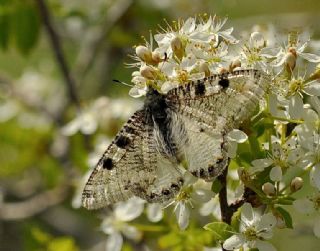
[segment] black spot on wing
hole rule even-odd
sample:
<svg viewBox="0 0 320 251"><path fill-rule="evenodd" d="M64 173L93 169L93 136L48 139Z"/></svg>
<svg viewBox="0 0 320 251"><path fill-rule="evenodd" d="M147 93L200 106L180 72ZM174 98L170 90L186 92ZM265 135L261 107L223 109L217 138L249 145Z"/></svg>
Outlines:
<svg viewBox="0 0 320 251"><path fill-rule="evenodd" d="M195 86L195 95L197 96L201 96L205 94L206 90L206 89L205 85L203 81L198 81L196 85Z"/></svg>
<svg viewBox="0 0 320 251"><path fill-rule="evenodd" d="M104 158L102 164L104 169L111 170L112 170L113 166L113 162L111 158Z"/></svg>
<svg viewBox="0 0 320 251"><path fill-rule="evenodd" d="M127 137L123 135L119 135L115 140L115 144L120 148L124 149L125 148L130 144L130 139Z"/></svg>
<svg viewBox="0 0 320 251"><path fill-rule="evenodd" d="M127 125L125 127L124 125L124 130L126 133L133 134L135 133L135 129Z"/></svg>
<svg viewBox="0 0 320 251"><path fill-rule="evenodd" d="M228 79L223 77L223 78L220 79L218 83L222 88L226 88L229 87L229 80Z"/></svg>

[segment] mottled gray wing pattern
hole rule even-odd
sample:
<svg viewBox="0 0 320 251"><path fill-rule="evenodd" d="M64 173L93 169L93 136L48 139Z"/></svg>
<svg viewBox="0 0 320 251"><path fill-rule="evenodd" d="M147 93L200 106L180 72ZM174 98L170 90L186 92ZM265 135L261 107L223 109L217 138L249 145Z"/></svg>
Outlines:
<svg viewBox="0 0 320 251"><path fill-rule="evenodd" d="M142 153L144 146L144 139L147 135L147 129L145 123L145 111L141 110L136 112L128 121L117 135L114 140L107 149L92 172L85 186L82 196L82 202L83 206L89 209L94 209L103 207L116 202L125 200L134 195L129 186L130 183L139 182L143 186L147 186L151 183L155 173L154 166L145 163L148 156L146 152L144 160Z"/></svg>
<svg viewBox="0 0 320 251"><path fill-rule="evenodd" d="M178 168L177 163L162 153L157 150L156 135L156 130L153 125L146 124L146 117L145 110L141 110L136 112L128 121L117 135L114 140L107 149L92 172L85 186L82 196L82 202L83 206L89 209L95 209L103 207L107 205L126 200L135 195L152 202L158 202L167 200L175 195L179 190L183 182L181 173Z"/></svg>
<svg viewBox="0 0 320 251"><path fill-rule="evenodd" d="M256 108L263 96L269 83L268 77L256 70L242 70L231 73L220 75L215 75L198 82L192 82L172 90L167 95L167 99L171 107L178 115L176 120L172 125L184 124L189 142L188 144L178 144L188 163L188 168L191 173L206 180L211 180L216 177L223 171L226 166L228 161L227 154L227 143L226 134L235 128L238 128L241 123L251 117ZM175 139L179 143L179 136Z"/></svg>
<svg viewBox="0 0 320 251"><path fill-rule="evenodd" d="M82 200L83 206L89 209L99 208L116 202L125 200L135 195L151 202L164 202L176 195L180 189L183 183L182 175L183 171L179 165L183 160L187 162L188 170L195 176L208 180L212 180L222 172L228 163L227 150L227 141L226 136L231 130L240 126L242 122L250 118L267 89L269 82L268 78L257 70L242 70L227 74L217 75L195 82L188 83L172 90L165 96L156 92L150 96L145 105L144 109L136 112L125 125L108 148L91 174L84 189Z"/></svg>

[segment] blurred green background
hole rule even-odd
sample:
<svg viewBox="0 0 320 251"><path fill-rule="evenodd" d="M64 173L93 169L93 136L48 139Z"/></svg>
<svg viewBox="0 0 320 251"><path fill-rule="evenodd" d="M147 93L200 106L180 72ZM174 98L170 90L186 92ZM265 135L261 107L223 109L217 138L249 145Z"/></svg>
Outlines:
<svg viewBox="0 0 320 251"><path fill-rule="evenodd" d="M165 26L164 18L169 21L202 13L215 14L230 17L226 27L234 26L236 32L245 29L249 30L255 25L273 24L284 32L294 28L309 30L315 39L320 39L320 0L259 0L200 0L196 1L184 0L52 0L48 1L36 0L0 0L0 214L0 251L19 250L105 250L104 241L107 236L98 231L102 215L77 208L77 191L81 178L88 169L90 158L94 162L101 151L96 149L99 143L104 142L104 146L117 131L120 125L138 105L138 101L128 101L128 87L114 83L111 79L117 79L129 83L132 70L124 66L123 62L130 62L128 55L134 53L133 46L142 42L141 36L149 37L149 30L157 30L159 24ZM276 231L274 242L279 251L307 251L320 250L320 241L313 236L311 226L312 218L295 215L297 229ZM81 109L89 113L96 108L99 112L92 117L99 117L99 130L85 135L77 132L68 137L62 133L67 123L74 119ZM152 239L150 246L150 250L158 250L157 237L151 235ZM132 247L126 246L125 250L143 250L141 245L136 244ZM54 30L48 33L48 24L45 18L51 16L49 21ZM43 2L49 11L44 16ZM83 126L75 123L79 130Z"/></svg>

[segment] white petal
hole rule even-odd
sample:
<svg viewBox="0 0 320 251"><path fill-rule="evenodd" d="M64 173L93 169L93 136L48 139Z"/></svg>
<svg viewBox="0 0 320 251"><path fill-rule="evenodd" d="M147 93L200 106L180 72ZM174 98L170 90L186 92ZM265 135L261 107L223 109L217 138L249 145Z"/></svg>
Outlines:
<svg viewBox="0 0 320 251"><path fill-rule="evenodd" d="M282 177L282 170L280 166L276 166L272 168L270 172L270 179L273 181L278 182L276 181L281 181Z"/></svg>
<svg viewBox="0 0 320 251"><path fill-rule="evenodd" d="M193 32L196 26L195 21L195 19L190 17L190 18L187 19L183 25L181 29L182 32L185 33L189 34L190 32L191 34L192 30Z"/></svg>
<svg viewBox="0 0 320 251"><path fill-rule="evenodd" d="M310 172L310 184L315 187L319 189L320 191L320 164L318 164L313 167L312 168Z"/></svg>
<svg viewBox="0 0 320 251"><path fill-rule="evenodd" d="M236 129L232 130L232 131L228 133L228 139L235 141L238 143L244 143L248 138L248 137L243 131Z"/></svg>
<svg viewBox="0 0 320 251"><path fill-rule="evenodd" d="M296 210L301 213L305 214L309 214L313 212L314 212L314 206L312 202L308 199L306 198L302 198L304 199L298 199L293 202L293 205Z"/></svg>
<svg viewBox="0 0 320 251"><path fill-rule="evenodd" d="M304 109L303 117L302 118L307 122L313 122L317 121L318 117L318 114L312 109Z"/></svg>
<svg viewBox="0 0 320 251"><path fill-rule="evenodd" d="M111 235L109 234L113 234L116 230L117 231L114 226L114 222L115 220L113 216L112 215L107 217L102 221L101 226L101 230L105 233Z"/></svg>
<svg viewBox="0 0 320 251"><path fill-rule="evenodd" d="M304 91L308 94L314 96L312 95L316 96L320 96L320 84L319 80L316 80L309 82L307 86L304 89Z"/></svg>
<svg viewBox="0 0 320 251"><path fill-rule="evenodd" d="M134 98L138 98L142 96L145 96L146 94L146 89L144 88L140 88L136 86L135 86L131 88L129 92L129 95L133 97Z"/></svg>
<svg viewBox="0 0 320 251"><path fill-rule="evenodd" d="M151 203L153 204L148 204L147 209L147 215L148 219L152 222L158 222L162 219L163 215L163 211L162 206L160 203Z"/></svg>
<svg viewBox="0 0 320 251"><path fill-rule="evenodd" d="M278 108L278 100L276 95L272 94L270 94L269 97L270 113L274 116L278 116L279 111Z"/></svg>
<svg viewBox="0 0 320 251"><path fill-rule="evenodd" d="M122 221L130 221L140 216L143 211L144 207L144 201L141 199L137 197L133 197L128 200L129 201L124 202L120 202L116 204L115 210L114 210L116 218Z"/></svg>
<svg viewBox="0 0 320 251"><path fill-rule="evenodd" d="M184 202L179 202L176 209L175 214L176 212L176 216L178 223L178 224L181 230L185 230L188 226L189 222L190 212L188 208Z"/></svg>
<svg viewBox="0 0 320 251"><path fill-rule="evenodd" d="M228 141L228 153L227 153L229 158L234 158L238 155L236 155L237 153L237 149L238 143L234 141Z"/></svg>
<svg viewBox="0 0 320 251"><path fill-rule="evenodd" d="M264 159L257 159L252 161L251 164L256 167L261 167L263 171L263 169L270 166L273 162L273 160L268 158Z"/></svg>
<svg viewBox="0 0 320 251"><path fill-rule="evenodd" d="M75 134L79 130L81 123L79 119L80 118L77 118L73 120L64 126L62 127L61 132L63 135L67 136L71 136Z"/></svg>
<svg viewBox="0 0 320 251"><path fill-rule="evenodd" d="M136 227L128 225L129 224L125 224L121 230L124 235L128 238L132 240L133 240L137 241L141 239L142 235L142 234Z"/></svg>
<svg viewBox="0 0 320 251"><path fill-rule="evenodd" d="M211 200L203 204L199 210L200 214L200 215L204 216L208 216L209 215L213 212L215 205L215 200L212 198Z"/></svg>
<svg viewBox="0 0 320 251"><path fill-rule="evenodd" d="M308 53L299 53L299 57L300 56L310 62L315 63L316 63L320 62L320 56L314 54Z"/></svg>
<svg viewBox="0 0 320 251"><path fill-rule="evenodd" d="M196 190L194 186L194 190L192 194L191 195L193 200L197 203L204 203L210 200L214 195L214 193L210 190L206 189L202 189L198 188Z"/></svg>
<svg viewBox="0 0 320 251"><path fill-rule="evenodd" d="M276 251L275 247L271 244L271 243L259 240L258 239L255 243L255 248L256 246L259 250L260 251Z"/></svg>
<svg viewBox="0 0 320 251"><path fill-rule="evenodd" d="M86 113L81 116L82 122L81 120L81 125L80 129L82 133L88 135L94 133L96 130L98 125L97 124L96 118L90 113Z"/></svg>
<svg viewBox="0 0 320 251"><path fill-rule="evenodd" d="M242 207L241 214L241 220L244 222L245 226L251 225L253 223L254 219L254 214L253 209L250 203L244 203Z"/></svg>
<svg viewBox="0 0 320 251"><path fill-rule="evenodd" d="M233 250L239 248L244 245L245 241L244 237L242 235L236 234L238 235L233 235L229 238L223 243L223 248L229 250Z"/></svg>
<svg viewBox="0 0 320 251"><path fill-rule="evenodd" d="M318 97L315 97L313 96L308 99L309 102L312 106L317 112L319 115L320 113L320 101Z"/></svg>
<svg viewBox="0 0 320 251"><path fill-rule="evenodd" d="M316 237L320 238L320 217L317 217L314 222L314 224L313 231Z"/></svg>
<svg viewBox="0 0 320 251"><path fill-rule="evenodd" d="M257 225L257 231L263 230L268 231L269 231L276 225L277 221L276 217L271 213L266 214L262 215L260 220Z"/></svg>
<svg viewBox="0 0 320 251"><path fill-rule="evenodd" d="M217 196L216 197L212 199L206 203L201 207L199 211L201 216L207 216L211 214L217 219L221 219L221 214L219 200Z"/></svg>
<svg viewBox="0 0 320 251"><path fill-rule="evenodd" d="M166 81L161 87L161 92L165 94L172 89L178 87L178 84L174 82L170 81Z"/></svg>
<svg viewBox="0 0 320 251"><path fill-rule="evenodd" d="M123 238L120 233L116 232L108 236L106 243L106 251L111 251L109 250L116 251L121 251L122 246L123 242Z"/></svg>
<svg viewBox="0 0 320 251"><path fill-rule="evenodd" d="M301 97L297 94L290 98L289 107L289 113L291 117L291 118L296 119L300 119L302 117L303 113L303 101Z"/></svg>

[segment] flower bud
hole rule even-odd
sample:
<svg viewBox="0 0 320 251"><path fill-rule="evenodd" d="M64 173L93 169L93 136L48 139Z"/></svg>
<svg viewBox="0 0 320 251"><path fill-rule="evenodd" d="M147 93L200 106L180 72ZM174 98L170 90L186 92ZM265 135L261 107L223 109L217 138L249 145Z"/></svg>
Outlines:
<svg viewBox="0 0 320 251"><path fill-rule="evenodd" d="M241 67L241 61L239 59L235 59L234 62L233 60L229 66L229 72L231 72L236 68Z"/></svg>
<svg viewBox="0 0 320 251"><path fill-rule="evenodd" d="M290 184L290 190L293 192L295 192L299 190L303 187L303 179L300 177L296 177L293 179L292 180Z"/></svg>
<svg viewBox="0 0 320 251"><path fill-rule="evenodd" d="M217 70L218 74L223 74L228 72L228 70L227 69L223 67L219 67Z"/></svg>
<svg viewBox="0 0 320 251"><path fill-rule="evenodd" d="M208 65L207 62L202 62L199 67L199 70L200 72L204 72L206 77L210 76L210 70Z"/></svg>
<svg viewBox="0 0 320 251"><path fill-rule="evenodd" d="M268 182L264 184L263 183L262 190L267 196L274 196L276 192L275 186L272 183Z"/></svg>
<svg viewBox="0 0 320 251"><path fill-rule="evenodd" d="M154 65L155 65L159 64L162 60L159 52L157 51L153 51L152 54L152 60Z"/></svg>
<svg viewBox="0 0 320 251"><path fill-rule="evenodd" d="M251 44L254 47L260 49L258 48L262 48L266 46L266 42L263 35L259 32L252 32L250 36L250 40L249 40Z"/></svg>
<svg viewBox="0 0 320 251"><path fill-rule="evenodd" d="M142 76L147 79L152 80L154 80L156 77L156 71L153 67L149 66L144 66L140 68L140 72L141 76Z"/></svg>
<svg viewBox="0 0 320 251"><path fill-rule="evenodd" d="M135 52L136 50L136 55L143 61L147 63L150 63L152 60L152 52L145 46L143 46L139 45L138 47L137 45Z"/></svg>
<svg viewBox="0 0 320 251"><path fill-rule="evenodd" d="M285 56L285 67L287 71L287 72L291 73L294 69L296 65L297 56L296 49L292 47L291 46L288 50L288 51Z"/></svg>
<svg viewBox="0 0 320 251"><path fill-rule="evenodd" d="M182 42L180 38L178 37L176 37L171 40L171 47L175 55L180 59L182 59L182 58L184 54L184 50Z"/></svg>

